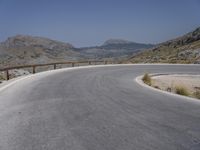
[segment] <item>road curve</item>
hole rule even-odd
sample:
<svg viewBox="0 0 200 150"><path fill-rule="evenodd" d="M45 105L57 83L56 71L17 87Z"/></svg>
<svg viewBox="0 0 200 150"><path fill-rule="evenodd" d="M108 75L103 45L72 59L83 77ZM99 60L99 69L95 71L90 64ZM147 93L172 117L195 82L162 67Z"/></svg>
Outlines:
<svg viewBox="0 0 200 150"><path fill-rule="evenodd" d="M141 86L134 81L134 78L147 72L152 73L185 73L200 74L200 66L196 65L120 65L118 66L109 66L77 69L73 70L65 70L54 72L37 74L14 84L0 92L0 150L157 150L184 150L188 149L195 150L200 149L200 102L161 93L152 90Z"/></svg>

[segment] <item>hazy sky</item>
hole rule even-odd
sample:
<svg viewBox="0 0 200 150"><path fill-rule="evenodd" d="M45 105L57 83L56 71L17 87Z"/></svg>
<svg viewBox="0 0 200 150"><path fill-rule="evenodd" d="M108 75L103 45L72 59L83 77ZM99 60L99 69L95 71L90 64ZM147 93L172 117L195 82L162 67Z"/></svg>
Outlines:
<svg viewBox="0 0 200 150"><path fill-rule="evenodd" d="M66 42L69 42L78 47L83 46L99 45L109 38L119 38L137 42L152 43L158 43L176 37L194 29L200 25L200 0L0 0L0 41L4 41L7 37L19 34L24 34L38 36L42 36Z"/></svg>

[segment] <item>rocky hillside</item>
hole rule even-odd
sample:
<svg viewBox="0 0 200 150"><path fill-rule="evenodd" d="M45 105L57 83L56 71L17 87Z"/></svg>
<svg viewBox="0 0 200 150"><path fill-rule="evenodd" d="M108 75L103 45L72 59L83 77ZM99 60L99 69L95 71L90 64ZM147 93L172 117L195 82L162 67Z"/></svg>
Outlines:
<svg viewBox="0 0 200 150"><path fill-rule="evenodd" d="M8 38L5 42L0 43L0 67L12 66L17 65L34 64L54 62L63 61L71 61L91 59L114 59L129 56L143 49L148 48L154 45L136 43L123 40L116 40L112 39L107 41L101 46L82 48L76 48L71 45L72 44L57 41L46 38L41 37L37 37L22 35L18 35L13 37Z"/></svg>
<svg viewBox="0 0 200 150"><path fill-rule="evenodd" d="M85 57L75 51L75 48L70 44L57 41L46 38L38 37L26 36L22 35L18 35L13 37L8 38L5 42L0 43L0 65L5 67L6 66L18 65L25 64L44 63L51 62L69 60L75 60L80 59Z"/></svg>
<svg viewBox="0 0 200 150"><path fill-rule="evenodd" d="M90 47L80 48L79 51L80 52L85 55L89 56L90 58L94 57L99 58L119 58L126 57L141 51L142 50L147 48L151 48L155 45L149 44L137 43L124 40L118 39L111 39L104 42L104 44L100 46Z"/></svg>
<svg viewBox="0 0 200 150"><path fill-rule="evenodd" d="M128 59L128 62L137 63L200 63L200 27L185 35L169 41L162 43L151 49L146 50L140 53L135 55Z"/></svg>

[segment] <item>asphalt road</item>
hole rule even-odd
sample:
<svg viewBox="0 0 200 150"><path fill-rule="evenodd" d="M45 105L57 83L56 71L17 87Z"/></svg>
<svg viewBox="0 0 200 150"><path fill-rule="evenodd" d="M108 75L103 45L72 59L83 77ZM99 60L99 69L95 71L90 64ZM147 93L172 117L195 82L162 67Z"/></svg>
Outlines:
<svg viewBox="0 0 200 150"><path fill-rule="evenodd" d="M185 73L200 74L200 66L168 65L130 65L128 66L109 66L93 68L89 68L40 74L36 74L30 78L25 79L1 91L0 92L0 150L157 150L183 150L187 149L200 150L200 102L172 96L154 91L137 84L134 80L134 78L147 72L152 73Z"/></svg>

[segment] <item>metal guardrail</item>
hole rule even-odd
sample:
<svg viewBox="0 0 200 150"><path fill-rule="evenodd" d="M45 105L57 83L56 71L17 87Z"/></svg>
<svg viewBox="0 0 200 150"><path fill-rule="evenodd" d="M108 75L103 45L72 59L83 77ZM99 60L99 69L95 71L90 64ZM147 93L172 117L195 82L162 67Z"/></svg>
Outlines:
<svg viewBox="0 0 200 150"><path fill-rule="evenodd" d="M57 65L67 64L71 64L71 67L74 67L76 63L77 64L81 64L86 63L89 65L93 65L92 64L96 65L98 63L108 64L112 63L112 64L115 62L107 61L72 61L68 62L59 62L51 63L41 64L25 65L16 66L10 67L0 68L0 72L5 71L6 76L6 80L9 80L10 79L9 70L17 69L28 68L32 68L32 73L35 74L36 72L36 67L47 66L53 66L53 69L56 69L57 67Z"/></svg>

